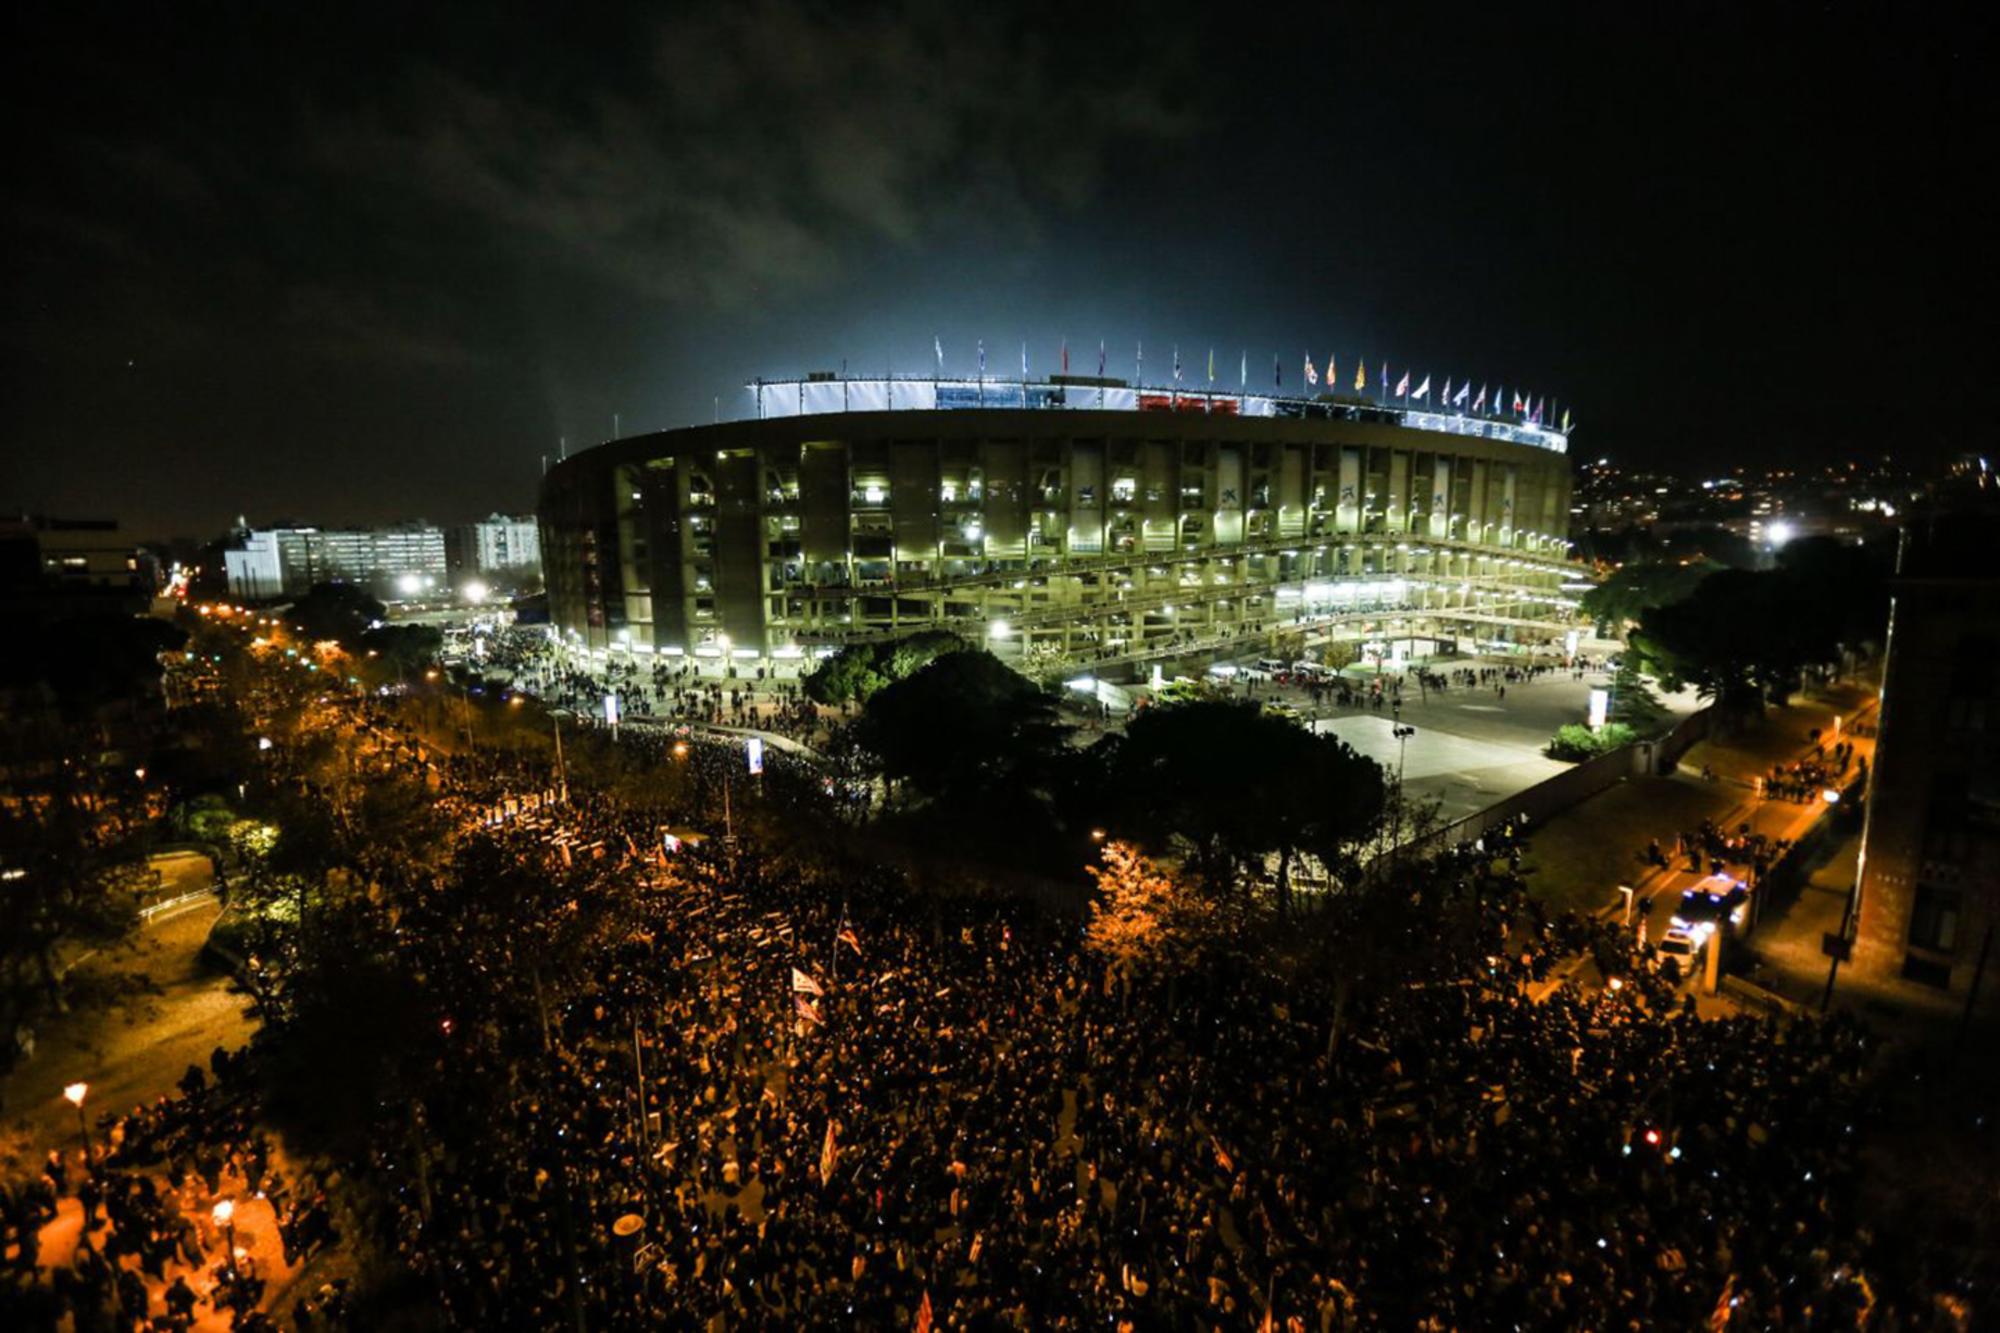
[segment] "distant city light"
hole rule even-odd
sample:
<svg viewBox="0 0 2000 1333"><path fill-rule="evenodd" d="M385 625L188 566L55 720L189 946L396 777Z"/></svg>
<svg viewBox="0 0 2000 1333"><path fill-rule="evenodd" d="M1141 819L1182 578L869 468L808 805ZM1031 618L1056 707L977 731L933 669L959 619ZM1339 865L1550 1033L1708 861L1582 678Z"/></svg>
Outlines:
<svg viewBox="0 0 2000 1333"><path fill-rule="evenodd" d="M477 579L467 581L462 590L464 601L476 605L484 602L488 596L489 590L483 582Z"/></svg>
<svg viewBox="0 0 2000 1333"><path fill-rule="evenodd" d="M1766 530L1768 545L1773 549L1780 548L1793 539L1796 534L1793 524L1780 519L1770 524Z"/></svg>
<svg viewBox="0 0 2000 1333"><path fill-rule="evenodd" d="M405 596L415 596L422 589L422 580L420 576L414 573L404 573L397 578L396 585L399 592Z"/></svg>

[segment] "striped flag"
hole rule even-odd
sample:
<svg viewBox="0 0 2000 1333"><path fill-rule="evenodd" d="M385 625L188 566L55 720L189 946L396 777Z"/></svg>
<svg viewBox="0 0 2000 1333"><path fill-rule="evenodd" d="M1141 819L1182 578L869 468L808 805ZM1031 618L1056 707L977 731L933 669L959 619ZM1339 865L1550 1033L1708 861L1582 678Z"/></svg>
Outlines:
<svg viewBox="0 0 2000 1333"><path fill-rule="evenodd" d="M860 958L862 951L856 934L851 926L843 925L836 937L836 943L843 943L853 950L856 956Z"/></svg>
<svg viewBox="0 0 2000 1333"><path fill-rule="evenodd" d="M1366 386L1365 371L1365 360L1358 360L1357 364L1354 387L1357 392L1365 391Z"/></svg>
<svg viewBox="0 0 2000 1333"><path fill-rule="evenodd" d="M824 994L823 988L810 976L794 966L791 970L791 988L796 993L808 994L816 997Z"/></svg>
<svg viewBox="0 0 2000 1333"><path fill-rule="evenodd" d="M829 1118L823 1142L819 1165L819 1170L823 1187L829 1182L837 1163L836 1123Z"/></svg>
<svg viewBox="0 0 2000 1333"><path fill-rule="evenodd" d="M799 1017L810 1022L815 1025L824 1026L824 1021L816 1007L804 994L794 994L795 1010Z"/></svg>
<svg viewBox="0 0 2000 1333"><path fill-rule="evenodd" d="M1336 359L1334 354L1329 354L1326 365L1326 382L1330 389L1337 388L1338 378L1336 367Z"/></svg>
<svg viewBox="0 0 2000 1333"><path fill-rule="evenodd" d="M1303 372L1305 383L1310 386L1316 386L1320 380L1309 352L1304 357L1304 368Z"/></svg>
<svg viewBox="0 0 2000 1333"><path fill-rule="evenodd" d="M1406 371L1396 386L1395 395L1399 398L1407 398L1410 387L1410 372Z"/></svg>
<svg viewBox="0 0 2000 1333"><path fill-rule="evenodd" d="M1472 405L1473 412L1479 413L1484 411L1487 397L1487 387L1483 385Z"/></svg>

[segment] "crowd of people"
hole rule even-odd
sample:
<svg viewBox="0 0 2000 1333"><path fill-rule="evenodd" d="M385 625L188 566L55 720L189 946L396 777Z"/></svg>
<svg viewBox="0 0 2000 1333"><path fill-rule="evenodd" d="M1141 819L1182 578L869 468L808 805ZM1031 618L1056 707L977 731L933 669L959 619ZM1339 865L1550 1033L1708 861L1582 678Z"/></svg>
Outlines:
<svg viewBox="0 0 2000 1333"><path fill-rule="evenodd" d="M1815 732L1811 752L1794 762L1773 764L1762 781L1763 792L1768 798L1808 804L1821 800L1826 790L1837 790L1845 785L1850 768L1855 769L1858 780L1865 784L1869 772L1866 756L1857 758L1852 741L1838 741L1829 748Z"/></svg>
<svg viewBox="0 0 2000 1333"><path fill-rule="evenodd" d="M268 1259L237 1236L235 1216L253 1201L269 1208L285 1271L339 1240L324 1184L311 1172L291 1181L275 1168L270 1138L256 1126L256 1103L234 1071L239 1057L217 1048L207 1070L190 1065L178 1094L101 1119L89 1148L50 1150L40 1176L0 1190L0 1255L4 1255L5 1281L0 1283L0 1326L25 1329L56 1328L66 1319L75 1330L186 1330L205 1308L227 1316L232 1329L272 1329L277 1325L264 1310ZM60 1202L74 1198L79 1217L67 1255L44 1253L41 1237L58 1218ZM346 1296L338 1290L294 1301L294 1326L304 1328L322 1307L338 1308Z"/></svg>
<svg viewBox="0 0 2000 1333"><path fill-rule="evenodd" d="M1850 1327L1870 1316L1923 1317L1911 1274L1888 1281L1852 1206L1856 1140L1873 1043L1849 1020L1700 1019L1632 953L1630 937L1582 917L1545 918L1526 895L1510 833L1398 868L1392 880L1324 900L1280 935L1114 977L1068 916L1020 903L922 895L880 866L742 837L667 850L655 811L582 783L512 821L509 834L589 856L599 900L496 927L485 879L443 880L393 909L393 964L430 1003L438 1057L399 1086L354 1176L383 1200L382 1235L450 1327L711 1329L852 1327L1194 1329ZM204 1202L224 1187L283 1195L242 1105L193 1086L125 1124L102 1166L106 1197L143 1198L145 1187L111 1179L122 1162ZM545 755L439 756L406 733L393 707L369 706L379 761L426 769L458 808L479 811L558 786ZM739 749L630 729L622 741L640 762L687 763L707 781L737 769ZM208 1266L208 1294L257 1328L255 1273ZM1622 983L1588 995L1569 982L1534 996L1564 957L1584 950ZM781 760L766 796L810 804L822 790L811 769ZM36 1290L54 1309L111 1303L109 1269L64 1292ZM287 1247L326 1244L329 1228L290 1204ZM159 1236L158 1214L131 1203L131 1233ZM223 1151L192 1146L195 1120Z"/></svg>
<svg viewBox="0 0 2000 1333"><path fill-rule="evenodd" d="M1474 923L1457 936L1429 940L1405 984L1351 998L1335 972L1218 964L1178 981L1115 988L1063 921L1013 907L916 898L886 873L801 865L750 846L692 852L664 869L609 800L583 800L562 814L637 884L578 984L542 1011L524 1002L510 941L454 933L448 900L409 930L413 950L448 951L497 988L449 1061L449 1078L418 1092L435 1149L413 1173L405 1140L384 1135L374 1174L397 1183L397 1244L456 1326L558 1326L582 1309L591 1327L913 1326L926 1310L939 1327L1253 1327L1300 1328L1518 1326L1835 1326L1870 1300L1864 1251L1847 1206L1852 1124L1869 1043L1851 1024L1695 1019L1633 958L1627 984L1591 998L1567 984L1539 1003L1527 991L1565 951L1627 947L1582 920L1537 921L1501 848L1465 849L1409 873L1425 912Z"/></svg>

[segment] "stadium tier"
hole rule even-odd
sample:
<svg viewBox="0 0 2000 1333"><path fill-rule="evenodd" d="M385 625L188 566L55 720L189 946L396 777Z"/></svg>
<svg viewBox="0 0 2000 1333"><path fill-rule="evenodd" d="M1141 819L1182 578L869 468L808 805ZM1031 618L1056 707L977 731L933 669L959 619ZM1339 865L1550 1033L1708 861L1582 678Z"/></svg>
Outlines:
<svg viewBox="0 0 2000 1333"><path fill-rule="evenodd" d="M1301 630L1361 640L1417 636L1519 642L1551 638L1567 626L1569 468L1563 435L1535 425L1361 403L1129 389L1113 381L969 382L978 397L968 404L950 381L821 380L754 384L758 418L618 439L567 458L546 474L538 507L552 624L575 648L768 662L805 657L822 645L948 627L1037 672L1117 669L1254 647Z"/></svg>

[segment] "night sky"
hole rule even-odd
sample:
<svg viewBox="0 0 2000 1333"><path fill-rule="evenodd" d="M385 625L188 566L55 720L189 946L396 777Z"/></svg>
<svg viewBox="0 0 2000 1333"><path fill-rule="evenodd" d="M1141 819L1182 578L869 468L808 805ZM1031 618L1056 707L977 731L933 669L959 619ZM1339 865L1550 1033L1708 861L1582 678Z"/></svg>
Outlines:
<svg viewBox="0 0 2000 1333"><path fill-rule="evenodd" d="M993 368L1051 370L1064 336L1081 371L1107 340L1112 373L1130 375L1136 339L1157 382L1176 342L1195 377L1210 346L1230 383L1247 346L1254 384L1269 384L1274 353L1294 389L1304 356L1502 382L1574 404L1577 454L1688 468L1895 453L1915 461L1976 443L1965 414L1975 366L1974 291L1989 281L1983 47L1950 7L1740 4L1575 8L1207 5L1189 19L1166 7L737 3L623 8L577 6L519 19L494 6L60 5L10 7L5 62L14 113L6 179L0 507L119 518L138 535L211 534L240 512L257 521L449 520L530 506L543 452L648 430L740 413L745 378L823 369L927 371L934 333L960 372L984 337Z"/></svg>

